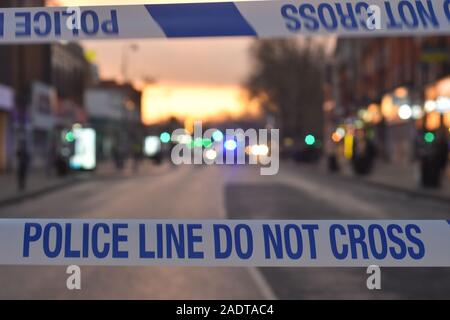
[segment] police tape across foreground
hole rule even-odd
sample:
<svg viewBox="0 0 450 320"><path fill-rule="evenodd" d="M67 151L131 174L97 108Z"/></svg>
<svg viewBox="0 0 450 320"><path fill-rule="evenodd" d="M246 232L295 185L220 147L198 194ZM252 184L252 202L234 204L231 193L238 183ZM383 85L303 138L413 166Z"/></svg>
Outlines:
<svg viewBox="0 0 450 320"><path fill-rule="evenodd" d="M43 43L62 40L73 41L87 39L209 37L234 36L254 36L261 37L332 34L343 36L378 36L450 34L450 0L413 0L387 1L381 0L359 1L296 0L286 1L252 1L230 2L134 5L110 6L20 8L0 8L0 43Z"/></svg>
<svg viewBox="0 0 450 320"><path fill-rule="evenodd" d="M1 219L0 224L0 264L7 265L163 265L186 266L364 266L375 264L381 266L450 266L450 221L441 220L295 220L123 220Z"/></svg>

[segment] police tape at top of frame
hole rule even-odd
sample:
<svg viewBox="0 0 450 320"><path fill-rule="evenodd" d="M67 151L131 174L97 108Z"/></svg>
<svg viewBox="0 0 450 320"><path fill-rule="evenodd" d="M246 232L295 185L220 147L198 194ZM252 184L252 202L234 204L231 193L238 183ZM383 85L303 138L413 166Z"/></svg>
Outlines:
<svg viewBox="0 0 450 320"><path fill-rule="evenodd" d="M406 35L450 34L450 0L400 0L342 1L309 0L305 1L257 1L136 5L69 7L0 8L0 43L41 43L64 40L73 41L85 39L164 38L195 37L244 36L268 37L279 36L333 34L341 36L383 36Z"/></svg>

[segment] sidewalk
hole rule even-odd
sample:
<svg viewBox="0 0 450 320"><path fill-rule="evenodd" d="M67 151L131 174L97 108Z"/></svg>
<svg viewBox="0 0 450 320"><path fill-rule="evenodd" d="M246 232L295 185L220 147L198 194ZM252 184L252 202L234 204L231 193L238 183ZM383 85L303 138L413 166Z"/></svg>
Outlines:
<svg viewBox="0 0 450 320"><path fill-rule="evenodd" d="M339 163L341 168L340 172L336 174L345 178L357 180L364 183L368 183L385 188L407 193L413 196L427 197L450 202L450 168L448 168L446 176L442 177L442 183L440 188L424 188L419 185L419 170L418 163L413 163L405 165L396 165L380 161L376 162L372 174L365 176L358 176L353 173L350 163L351 162L340 159ZM326 161L322 161L320 166L321 170L326 171Z"/></svg>
<svg viewBox="0 0 450 320"><path fill-rule="evenodd" d="M43 193L59 189L69 185L79 180L78 177L72 176L62 177L56 177L56 175L47 175L44 170L37 170L37 169L30 172L27 179L26 189L23 191L19 191L16 175L14 172L3 174L0 175L0 205L5 205L21 201L23 199L33 197Z"/></svg>
<svg viewBox="0 0 450 320"><path fill-rule="evenodd" d="M157 166L148 161L142 161L138 171L134 170L132 161L127 161L122 171L118 171L112 162L100 163L94 172L79 172L72 173L65 177L59 177L54 174L48 175L45 170L35 169L30 171L27 180L27 186L25 191L18 191L17 180L15 172L0 174L0 206L19 202L26 199L69 186L73 184L94 179L105 179L110 178L114 179L138 177L141 176L162 174L170 170L172 166L169 163L165 162L159 166Z"/></svg>

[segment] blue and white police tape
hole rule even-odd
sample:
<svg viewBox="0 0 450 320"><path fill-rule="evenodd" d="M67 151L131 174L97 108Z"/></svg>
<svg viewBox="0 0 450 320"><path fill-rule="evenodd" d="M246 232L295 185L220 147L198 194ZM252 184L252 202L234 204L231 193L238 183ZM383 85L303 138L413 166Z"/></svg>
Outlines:
<svg viewBox="0 0 450 320"><path fill-rule="evenodd" d="M97 220L1 219L0 224L0 265L127 265L142 266L146 265L197 266L307 266L366 267L373 264L381 266L404 267L450 267L450 220L250 220Z"/></svg>
<svg viewBox="0 0 450 320"><path fill-rule="evenodd" d="M341 36L380 36L450 34L450 0L397 0L393 1L375 0L363 1L349 0L345 1L311 0L282 1L254 1L176 4L160 4L108 6L22 8L0 8L0 43L43 43L62 40L73 41L84 39L155 38L243 36L270 37L279 36L333 34Z"/></svg>

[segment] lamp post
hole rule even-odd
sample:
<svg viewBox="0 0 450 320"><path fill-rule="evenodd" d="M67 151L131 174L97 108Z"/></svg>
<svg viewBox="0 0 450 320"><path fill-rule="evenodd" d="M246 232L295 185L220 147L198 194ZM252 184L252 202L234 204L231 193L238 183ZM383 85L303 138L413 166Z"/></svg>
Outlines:
<svg viewBox="0 0 450 320"><path fill-rule="evenodd" d="M135 52L139 49L138 45L133 43L133 44L123 46L122 48L121 65L121 71L124 82L127 82L128 80L128 53L131 52Z"/></svg>

